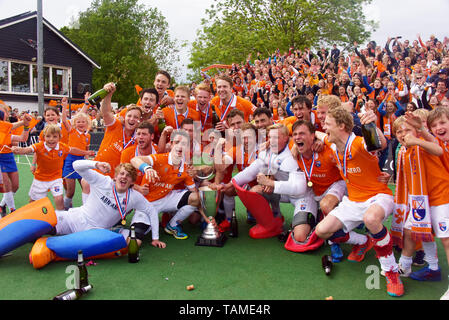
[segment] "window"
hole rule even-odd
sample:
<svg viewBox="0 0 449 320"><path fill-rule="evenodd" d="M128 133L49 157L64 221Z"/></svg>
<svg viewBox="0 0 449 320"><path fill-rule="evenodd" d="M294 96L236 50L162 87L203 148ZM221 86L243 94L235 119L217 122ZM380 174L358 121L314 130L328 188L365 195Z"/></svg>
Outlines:
<svg viewBox="0 0 449 320"><path fill-rule="evenodd" d="M49 94L50 92L49 88L51 87L49 86L50 80L50 68L48 67L44 67L44 92L45 94ZM33 93L37 93L38 91L37 66L35 65L32 66L33 70Z"/></svg>
<svg viewBox="0 0 449 320"><path fill-rule="evenodd" d="M9 91L8 78L8 62L6 61L0 61L0 91Z"/></svg>
<svg viewBox="0 0 449 320"><path fill-rule="evenodd" d="M53 67L52 70L52 94L55 95L68 95L68 70L66 69L61 69Z"/></svg>
<svg viewBox="0 0 449 320"><path fill-rule="evenodd" d="M30 69L29 64L18 63L12 62L11 65L11 79L12 91L15 92L30 92Z"/></svg>

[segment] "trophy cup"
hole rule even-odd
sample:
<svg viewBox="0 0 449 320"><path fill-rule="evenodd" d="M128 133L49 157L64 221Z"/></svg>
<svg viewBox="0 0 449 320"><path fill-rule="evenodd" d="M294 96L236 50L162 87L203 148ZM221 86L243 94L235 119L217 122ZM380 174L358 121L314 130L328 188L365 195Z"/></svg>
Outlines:
<svg viewBox="0 0 449 320"><path fill-rule="evenodd" d="M205 212L209 215L208 220L210 221L207 226L203 231L202 235L199 236L195 245L200 246L206 246L223 247L224 243L226 242L227 238L225 234L220 232L216 223L215 219L211 214L215 214L216 210L215 191L206 186L200 188L201 205L200 212L204 218L206 216Z"/></svg>

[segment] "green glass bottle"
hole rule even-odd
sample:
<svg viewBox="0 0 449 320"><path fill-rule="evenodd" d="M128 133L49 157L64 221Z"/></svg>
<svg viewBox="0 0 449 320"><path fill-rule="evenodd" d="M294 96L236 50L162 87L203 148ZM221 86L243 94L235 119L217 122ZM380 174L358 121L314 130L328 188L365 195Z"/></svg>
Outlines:
<svg viewBox="0 0 449 320"><path fill-rule="evenodd" d="M89 285L88 280L88 273L87 268L84 261L83 254L82 250L79 250L78 253L78 259L77 263L78 267L79 281L77 289L80 289L88 286Z"/></svg>
<svg viewBox="0 0 449 320"><path fill-rule="evenodd" d="M377 128L375 122L369 122L371 123L363 124L362 127L362 135L364 139L367 149L367 151L371 152L373 151L380 150L381 148L381 142L379 136L377 132ZM361 112L363 115L366 111L364 104L364 103L361 106Z"/></svg>
<svg viewBox="0 0 449 320"><path fill-rule="evenodd" d="M235 209L234 209L232 213L231 224L231 229L229 235L230 237L234 237L234 238L238 237L238 223L237 221Z"/></svg>
<svg viewBox="0 0 449 320"><path fill-rule="evenodd" d="M135 233L135 229L134 226L131 226L131 230L130 239L128 246L128 262L131 263L135 263L139 262L140 258L139 253L139 245L138 245Z"/></svg>
<svg viewBox="0 0 449 320"><path fill-rule="evenodd" d="M93 93L88 99L88 103L89 101L90 105L99 105L100 101L109 93L103 88ZM116 84L115 85L116 87Z"/></svg>
<svg viewBox="0 0 449 320"><path fill-rule="evenodd" d="M90 285L87 286L80 289L70 289L63 292L54 297L53 300L77 300L79 299L85 294L92 289L92 286Z"/></svg>

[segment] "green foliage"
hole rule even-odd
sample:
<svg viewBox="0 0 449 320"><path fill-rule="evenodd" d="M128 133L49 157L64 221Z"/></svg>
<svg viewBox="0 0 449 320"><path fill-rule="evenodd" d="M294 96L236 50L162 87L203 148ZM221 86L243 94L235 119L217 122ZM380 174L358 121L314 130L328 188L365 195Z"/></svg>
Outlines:
<svg viewBox="0 0 449 320"><path fill-rule="evenodd" d="M356 41L360 43L369 38L371 30L375 27L375 23L367 20L363 13L363 5L368 4L372 0L224 0L220 0L217 5L213 5L206 11L208 18L202 20L202 29L198 31L197 38L192 46L191 55L191 62L188 67L196 73L202 68L210 64L219 63L227 64L245 61L249 53L255 54L259 51L265 58L280 48L281 52L286 52L292 47L300 49L333 43L340 45L347 45Z"/></svg>
<svg viewBox="0 0 449 320"><path fill-rule="evenodd" d="M102 69L95 69L93 73L93 90L101 88L105 83L113 81L118 83L118 89L114 96L114 100L123 105L136 102L138 98L134 87L137 83L142 87L152 86L155 74L159 68L165 69L173 74L177 71L171 67L178 58L176 54L179 50L174 41L170 39L167 23L164 16L155 8L148 8L138 4L138 0L94 0L89 8L85 11L80 13L77 21L73 21L70 26L63 27L61 31L99 64Z"/></svg>

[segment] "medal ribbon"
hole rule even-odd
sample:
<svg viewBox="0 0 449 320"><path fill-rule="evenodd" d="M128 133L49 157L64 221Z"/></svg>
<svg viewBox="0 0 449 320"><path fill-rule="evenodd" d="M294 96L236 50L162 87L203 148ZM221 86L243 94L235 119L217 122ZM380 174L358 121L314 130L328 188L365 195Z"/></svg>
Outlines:
<svg viewBox="0 0 449 320"><path fill-rule="evenodd" d="M130 190L130 189L127 190L125 198L125 206L124 210L120 204L120 203L118 195L116 188L115 184L113 187L113 193L116 204L120 215L122 219L122 221L124 221L126 216L126 211L129 198Z"/></svg>
<svg viewBox="0 0 449 320"><path fill-rule="evenodd" d="M352 145L353 139L351 139L352 137L352 133L348 138L346 142L344 154L343 165L343 173L345 178L347 178L347 154L351 152L349 151ZM342 167L339 156L338 149L336 151L336 157L340 167Z"/></svg>
<svg viewBox="0 0 449 320"><path fill-rule="evenodd" d="M315 153L314 151L312 158L313 159L312 162L310 169L308 169L305 163L302 155L300 155L304 168L304 171L306 175L308 181L311 181L313 168L315 161Z"/></svg>
<svg viewBox="0 0 449 320"><path fill-rule="evenodd" d="M176 125L176 129L179 129L178 118L178 113L175 107L174 109L175 117ZM180 114L185 117L183 118L187 118L189 111L188 107L186 111L184 114Z"/></svg>
<svg viewBox="0 0 449 320"><path fill-rule="evenodd" d="M122 133L123 143L122 141L123 145L123 150L127 148L129 144L134 144L135 141L134 140L135 133L133 133L132 137L130 139L126 144L125 141L126 141L125 134L125 130L123 127Z"/></svg>
<svg viewBox="0 0 449 320"><path fill-rule="evenodd" d="M204 120L205 121L201 123L201 131L204 131L204 127L207 122L209 115L210 107L210 103L209 101L208 106L206 112L206 116ZM202 111L200 110L199 110L200 112Z"/></svg>
<svg viewBox="0 0 449 320"><path fill-rule="evenodd" d="M229 102L228 103L226 108L223 114L221 115L220 120L222 122L226 115L228 111L228 110L232 103L235 97L235 95L233 94ZM222 103L221 104L222 106Z"/></svg>

